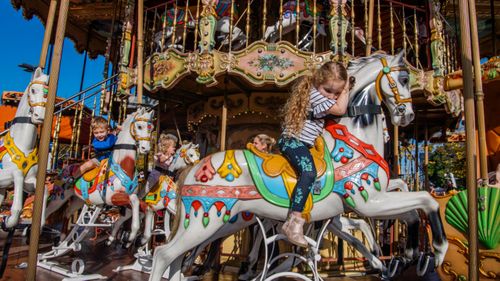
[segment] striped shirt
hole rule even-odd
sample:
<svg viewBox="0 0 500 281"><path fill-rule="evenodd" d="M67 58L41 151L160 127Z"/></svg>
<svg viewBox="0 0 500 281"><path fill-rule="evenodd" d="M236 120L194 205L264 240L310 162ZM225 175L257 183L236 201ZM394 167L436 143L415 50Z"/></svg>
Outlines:
<svg viewBox="0 0 500 281"><path fill-rule="evenodd" d="M322 133L324 125L324 117L328 114L328 110L337 102L324 96L317 90L318 89L313 88L310 93L309 108L308 116L300 134L298 137L299 140L311 146L314 145L315 139ZM284 134L287 134L287 129L285 128ZM312 116L314 118L309 118Z"/></svg>

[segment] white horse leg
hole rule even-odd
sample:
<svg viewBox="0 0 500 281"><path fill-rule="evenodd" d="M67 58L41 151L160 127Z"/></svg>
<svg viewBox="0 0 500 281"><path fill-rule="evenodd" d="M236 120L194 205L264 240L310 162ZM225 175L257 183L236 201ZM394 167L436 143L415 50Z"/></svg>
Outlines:
<svg viewBox="0 0 500 281"><path fill-rule="evenodd" d="M10 228L15 227L18 223L19 217L22 211L23 205L23 190L24 178L21 171L18 170L13 173L14 190L13 197L13 202L10 211L10 215L6 218L4 222L6 228ZM39 187L42 188L44 187Z"/></svg>
<svg viewBox="0 0 500 281"><path fill-rule="evenodd" d="M333 218L331 222L328 226L328 230L351 245L363 255L368 261L372 267L381 271L384 272L386 269L382 262L366 248L364 244L360 242L357 238L348 233L350 221L348 221L349 219L342 217L338 216ZM376 241L368 228L368 234L369 235L365 234L366 238L373 243ZM353 222L350 226L354 226L357 222Z"/></svg>
<svg viewBox="0 0 500 281"><path fill-rule="evenodd" d="M222 219L214 219L219 218L216 213L216 209L212 208L209 213L211 220L209 224L205 227L203 226L201 216L196 217L191 213L191 220L187 230L180 219L178 230L171 241L164 245L155 248L152 267L149 281L160 281L165 270L176 262L175 267L170 267L170 278L180 272L181 258L180 263L175 260L192 248L195 247L203 242L208 238L213 236L224 224ZM183 206L182 211L180 215L182 219L185 215ZM178 279L169 279L171 281Z"/></svg>
<svg viewBox="0 0 500 281"><path fill-rule="evenodd" d="M366 238L369 248L369 250L373 253L381 254L381 250L374 237L372 231L370 227L366 221L362 219L354 219L341 216L339 219L342 227L342 231L347 232L351 230L360 230Z"/></svg>
<svg viewBox="0 0 500 281"><path fill-rule="evenodd" d="M143 235L141 241L141 245L144 245L149 242L149 240L151 237L153 228L154 212L154 211L149 208L147 208L146 213L144 220L144 230Z"/></svg>
<svg viewBox="0 0 500 281"><path fill-rule="evenodd" d="M47 189L44 185L44 195L42 205L42 209L41 222L40 227L42 230L44 226L46 221L46 210L49 193L48 195L48 187Z"/></svg>
<svg viewBox="0 0 500 281"><path fill-rule="evenodd" d="M404 180L397 178L399 179L390 179L388 183L387 192L391 192L396 191L409 192L409 190L408 186L405 181L402 181Z"/></svg>
<svg viewBox="0 0 500 281"><path fill-rule="evenodd" d="M130 233L128 246L134 241L137 235L138 231L140 227L140 202L136 194L132 194L128 197L130 198L130 202L132 209L132 218L131 231Z"/></svg>
<svg viewBox="0 0 500 281"><path fill-rule="evenodd" d="M124 215L119 218L113 225L111 233L109 237L108 236L108 241L106 241L106 244L109 246L115 241L118 231L121 229L122 225L132 217L132 211L128 208L127 208Z"/></svg>
<svg viewBox="0 0 500 281"><path fill-rule="evenodd" d="M436 266L442 265L448 246L439 212L439 205L428 192L391 192L370 198L366 204L359 204L355 210L359 215L376 218L387 219L418 209L422 209L426 214L430 221L433 239L433 244L436 262Z"/></svg>

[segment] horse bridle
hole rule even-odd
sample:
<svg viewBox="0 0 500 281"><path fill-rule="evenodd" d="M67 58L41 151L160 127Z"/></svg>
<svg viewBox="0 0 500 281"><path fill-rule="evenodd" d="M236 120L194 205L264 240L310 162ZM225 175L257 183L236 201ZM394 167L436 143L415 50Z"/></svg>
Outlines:
<svg viewBox="0 0 500 281"><path fill-rule="evenodd" d="M385 76L389 82L389 86L394 96L396 105L401 105L412 101L412 98L401 99L401 98L396 82L390 74L391 72L400 71L408 71L408 68L404 66L399 66L389 67L385 58L381 57L380 60L383 67L376 78L375 85L377 95L381 102L383 100L382 95L381 83L381 79Z"/></svg>
<svg viewBox="0 0 500 281"><path fill-rule="evenodd" d="M130 129L130 133L136 142L143 141L150 141L151 139L150 135L149 133L147 137L138 137L137 134L135 127L135 123L139 121L142 121L147 123L148 128L147 128L150 133L152 130L152 124L149 119L143 118L134 118L133 122L131 124Z"/></svg>
<svg viewBox="0 0 500 281"><path fill-rule="evenodd" d="M48 93L48 87L46 84L46 83L38 81L31 81L28 87L28 103L30 107L38 107L36 106L45 107L46 105L46 101L36 103L32 103L30 98L31 92L30 90L32 86L36 84L41 85L43 86L43 90L45 98Z"/></svg>
<svg viewBox="0 0 500 281"><path fill-rule="evenodd" d="M186 154L187 149L181 149L180 154L179 152L179 157L183 158L187 165L191 165L196 163L196 161L191 160Z"/></svg>

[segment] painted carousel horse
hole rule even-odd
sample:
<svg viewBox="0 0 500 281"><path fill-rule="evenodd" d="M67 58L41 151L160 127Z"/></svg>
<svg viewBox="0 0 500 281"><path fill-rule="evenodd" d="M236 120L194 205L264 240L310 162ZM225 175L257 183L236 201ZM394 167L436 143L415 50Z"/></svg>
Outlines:
<svg viewBox="0 0 500 281"><path fill-rule="evenodd" d="M45 107L48 91L48 84L49 76L44 74L41 68L37 68L34 72L32 79L25 91L19 103L16 113L9 131L0 139L0 189L5 189L14 185L13 201L10 211L10 215L4 218L2 225L5 228L11 228L17 225L23 206L23 192L34 193L36 181L38 154L37 156L37 125L43 123L45 115ZM0 204L4 198L3 191L0 197Z"/></svg>
<svg viewBox="0 0 500 281"><path fill-rule="evenodd" d="M136 161L137 151L141 154L147 154L150 149L150 139L153 128L152 119L153 111L147 111L143 108L139 108L137 112L128 115L122 126L123 128L117 136L117 140L110 158L102 161L100 166L93 170L88 172L75 181L74 187L76 195L88 205L96 205L123 206L130 205L132 209L132 223L130 235L128 240L129 244L134 240L140 227L139 211L140 207L140 200L137 195L138 178L138 174L135 167Z"/></svg>
<svg viewBox="0 0 500 281"><path fill-rule="evenodd" d="M163 18L163 21L166 21L165 26L165 31L162 30L155 33L154 38L155 47L158 52L162 50L166 47L173 47L182 51L182 46L178 43L182 41L185 26L190 29L194 29L196 25L197 17L196 19L197 10L201 11L204 8L195 6L189 6L187 10L183 7L178 6L174 6L168 9L166 14ZM217 19L215 31L220 33L221 44L225 45L229 44L229 40L231 17L231 0L217 0L213 10L214 15ZM238 11L235 3L234 5L233 26L231 39L234 43L232 48L237 49L244 45L246 41L246 36L242 30L234 24L239 19ZM172 42L172 36L174 36L173 43Z"/></svg>
<svg viewBox="0 0 500 281"><path fill-rule="evenodd" d="M283 17L281 21L282 29L282 35L288 34L288 33L296 29L297 13L297 8L296 10L297 1L293 0L283 4ZM312 26L314 24L313 1L309 0L300 1L299 6L299 21L302 23L307 23ZM325 27L327 23L323 6L318 3L317 6L317 12L316 16L318 21L317 28L318 35L326 36L326 31ZM264 35L263 40L270 38L270 41L274 43L279 39L280 19L275 24L267 27ZM299 44L303 49L307 49L312 41L312 28L309 30Z"/></svg>
<svg viewBox="0 0 500 281"><path fill-rule="evenodd" d="M170 213L175 212L175 207L169 207L170 201L175 199L176 193L176 189L174 181L168 176L162 175L155 184L154 186L150 187L148 180L144 189L139 192L138 196L146 204L142 204L142 208L146 215L145 218L145 227L141 241L143 245L148 242L152 234L153 226L154 213L158 211L167 210L164 214L165 218L165 223L164 228L167 238L169 231L169 220ZM174 155L174 158L168 170L173 174L184 169L189 166L191 166L199 161L200 157L198 146L190 142L184 144L178 149ZM122 216L114 223L113 228L107 242L107 245L111 245L124 222L131 218L132 214L131 210L127 209L124 215Z"/></svg>
<svg viewBox="0 0 500 281"><path fill-rule="evenodd" d="M150 280L159 280L170 265L169 276L178 278L183 255L188 250L213 236L228 221L232 214L243 212L251 212L261 217L277 220L285 220L288 213L291 192L295 183L295 174L284 158L278 155L265 155L251 148L247 150L232 150L216 153L204 159L190 170L185 179L179 182L180 193L178 197L177 213L180 220L172 238L168 243L155 249ZM422 209L429 219L431 227L436 266L441 265L448 246L443 229L437 202L426 192L387 192L389 177L389 166L373 147L351 134L345 125L332 121L328 122L322 135L311 150L318 172L318 179L312 192L307 201L304 214L311 221L318 221L334 217L348 211L353 211L364 217L384 219L404 215L416 209ZM384 101L389 110L393 124L406 126L413 118L409 88L408 70L403 66L402 53L395 57L379 54L355 60L349 69L351 75L368 77L366 82L375 83L369 87L369 98L375 97L375 105ZM357 83L350 98L351 102L360 94L357 90L366 88L369 84ZM365 125L365 130L372 126L369 119L359 115L360 125ZM370 111L375 109L359 107L361 111ZM371 134L369 138L383 137Z"/></svg>

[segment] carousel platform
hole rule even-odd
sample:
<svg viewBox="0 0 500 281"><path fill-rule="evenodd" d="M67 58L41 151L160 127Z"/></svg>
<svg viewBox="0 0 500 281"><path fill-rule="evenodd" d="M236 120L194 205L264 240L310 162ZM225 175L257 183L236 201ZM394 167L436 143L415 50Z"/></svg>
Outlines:
<svg viewBox="0 0 500 281"><path fill-rule="evenodd" d="M72 257L77 257L85 260L85 273L98 273L102 275L107 276L107 280L120 281L136 281L147 280L150 275L138 272L128 271L118 273L113 271L117 266L130 264L134 262L133 250L124 249L120 246L107 247L101 239L94 240L90 236L84 244L81 251L75 254L58 259L58 261L70 268ZM10 251L7 267L2 280L17 281L26 280L26 270L28 254L28 246L26 243L26 238L21 236L19 230L15 235ZM380 280L376 275L354 276L348 275L361 275L358 273L353 273L339 274L339 272L323 272L322 275L325 281L329 280L348 281L373 281ZM238 280L236 272L238 269L226 265L221 273L212 272L205 274L201 280L211 281L215 280L226 281ZM62 280L64 277L58 274L39 267L37 269L37 280ZM47 252L51 249L52 245L50 238L41 236L39 253ZM404 275L396 279L408 281L419 280L410 268ZM0 232L0 241L5 241L6 236L6 232ZM292 280L294 279L283 278L282 280ZM3 242L0 248L3 252Z"/></svg>

